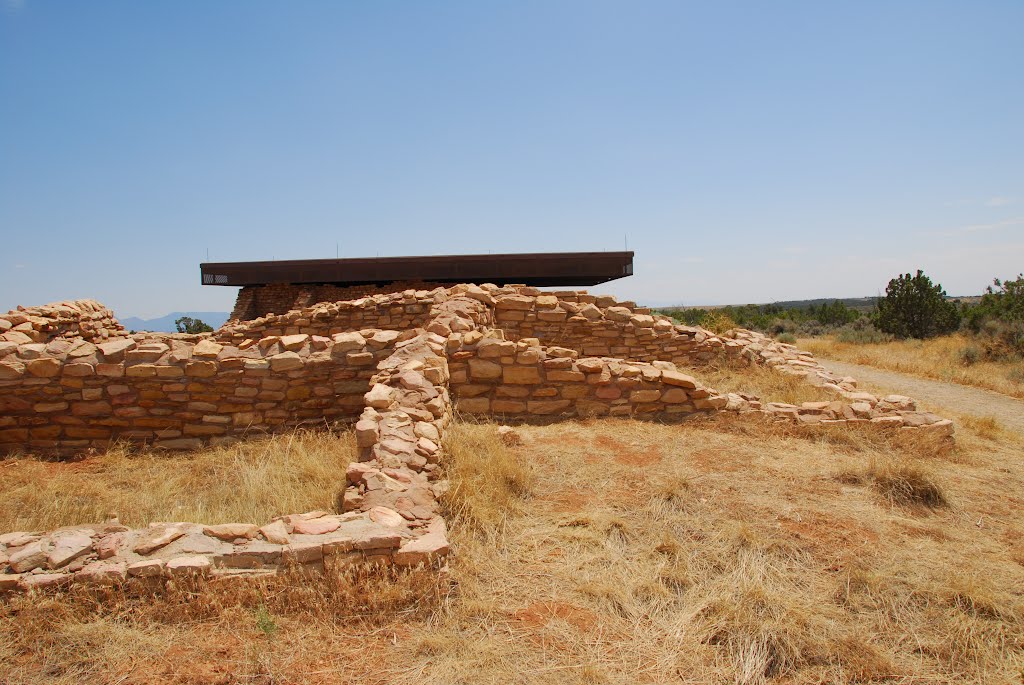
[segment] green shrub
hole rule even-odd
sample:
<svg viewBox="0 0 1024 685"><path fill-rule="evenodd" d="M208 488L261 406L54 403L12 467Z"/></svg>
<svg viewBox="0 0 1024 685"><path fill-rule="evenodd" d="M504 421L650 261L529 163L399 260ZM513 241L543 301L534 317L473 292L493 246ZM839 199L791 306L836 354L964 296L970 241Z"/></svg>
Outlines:
<svg viewBox="0 0 1024 685"><path fill-rule="evenodd" d="M974 332L979 332L986 321L996 320L1009 322L1013 321L1024 322L1024 275L1018 274L1017 279L1002 281L998 278L993 280L993 285L987 287L985 293L978 304L964 307L964 320L965 326Z"/></svg>
<svg viewBox="0 0 1024 685"><path fill-rule="evenodd" d="M783 333L813 336L855 320L861 315L839 299L801 307L787 307L777 304L727 306L713 309L694 308L688 309L665 310L659 311L689 326L700 326L713 330L721 328L721 322L727 318L732 323L725 328L738 327L760 331L774 336Z"/></svg>
<svg viewBox="0 0 1024 685"><path fill-rule="evenodd" d="M700 325L717 334L720 334L737 327L737 323L724 310L711 310L703 319Z"/></svg>
<svg viewBox="0 0 1024 685"><path fill-rule="evenodd" d="M885 297L879 299L873 322L875 327L898 338L927 338L951 332L958 328L960 321L960 313L955 303L948 300L941 284L933 284L928 276L919 269L915 275L903 274L889 281Z"/></svg>
<svg viewBox="0 0 1024 685"><path fill-rule="evenodd" d="M989 320L983 324L978 336L987 358L995 360L1008 360L1024 356L1024 321L1011 321Z"/></svg>
<svg viewBox="0 0 1024 685"><path fill-rule="evenodd" d="M893 339L892 335L879 331L872 323L870 317L863 316L856 321L839 328L836 332L836 342L851 344L877 344L889 342Z"/></svg>
<svg viewBox="0 0 1024 685"><path fill-rule="evenodd" d="M691 326L701 326L705 317L707 316L709 310L698 308L693 309L671 310L664 313L686 325Z"/></svg>
<svg viewBox="0 0 1024 685"><path fill-rule="evenodd" d="M987 358L999 360L1024 356L1024 277L1020 273L1015 280L1002 281L994 278L993 285L988 287L978 304L964 306L963 311L964 327L977 336Z"/></svg>
<svg viewBox="0 0 1024 685"><path fill-rule="evenodd" d="M786 332L784 333L778 334L775 338L778 342L788 344L796 344L796 337L791 333Z"/></svg>
<svg viewBox="0 0 1024 685"><path fill-rule="evenodd" d="M178 333L197 334L207 332L212 332L214 329L200 319L195 319L185 316L175 320L175 325Z"/></svg>
<svg viewBox="0 0 1024 685"><path fill-rule="evenodd" d="M961 364L965 366L971 366L981 361L984 356L984 351L974 345L968 345L960 350L958 354Z"/></svg>

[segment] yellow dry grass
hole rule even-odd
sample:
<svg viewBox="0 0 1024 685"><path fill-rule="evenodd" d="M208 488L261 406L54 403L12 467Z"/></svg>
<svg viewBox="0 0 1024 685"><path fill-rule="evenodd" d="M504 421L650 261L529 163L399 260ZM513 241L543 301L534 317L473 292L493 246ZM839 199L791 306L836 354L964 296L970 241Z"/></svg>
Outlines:
<svg viewBox="0 0 1024 685"><path fill-rule="evenodd" d="M778 402L798 405L805 402L832 401L836 399L835 394L809 384L803 377L779 372L763 366L748 366L744 364L735 366L710 366L687 369L687 373L692 375L706 385L718 391L751 394L758 396L762 402Z"/></svg>
<svg viewBox="0 0 1024 685"><path fill-rule="evenodd" d="M874 431L805 431L741 420L662 425L626 419L518 427L523 445L503 447L492 424L454 424L447 435L447 471L455 485L446 499L454 555L445 574L278 580L193 593L146 596L17 598L0 608L0 671L10 683L576 683L1020 683L1024 661L1024 527L1020 436L1006 432L981 434L962 427L953 453L928 440L895 440Z"/></svg>
<svg viewBox="0 0 1024 685"><path fill-rule="evenodd" d="M333 508L335 496L344 483L345 468L355 457L354 436L349 432L340 436L324 431L299 431L186 454L131 448L121 444L105 454L70 463L51 462L29 456L0 461L0 495L5 506L0 509L0 530L44 530L66 525L103 521L113 512L128 526L144 526L153 521L188 521L210 524L232 522L264 523L275 515Z"/></svg>
<svg viewBox="0 0 1024 685"><path fill-rule="evenodd" d="M992 390L1015 397L1024 398L1024 364L1019 360L993 361L978 361L969 365L964 364L961 353L965 348L978 346L962 333L925 340L912 339L873 344L854 344L837 342L834 337L806 338L797 340L797 346L819 357L852 363L868 365L899 372Z"/></svg>

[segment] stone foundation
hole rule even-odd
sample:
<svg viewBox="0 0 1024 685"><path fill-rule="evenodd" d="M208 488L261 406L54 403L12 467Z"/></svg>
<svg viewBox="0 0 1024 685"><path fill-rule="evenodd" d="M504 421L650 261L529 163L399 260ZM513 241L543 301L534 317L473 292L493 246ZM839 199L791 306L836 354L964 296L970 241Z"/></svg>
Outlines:
<svg viewBox="0 0 1024 685"><path fill-rule="evenodd" d="M111 336L119 328L103 307L54 305L26 310L15 339L0 342L0 450L70 454L105 448L116 439L175 449L196 449L250 433L289 429L305 423L354 421L359 458L339 480L338 513L311 512L280 517L264 525L243 523L208 526L177 522L131 531L114 522L49 531L0 534L0 591L36 589L73 583L153 582L176 577L270 573L295 565L315 569L361 563L405 565L441 564L449 547L437 500L447 488L439 470L444 431L456 411L522 421L548 421L572 417L621 416L668 421L726 412L806 425L865 423L883 430L928 431L952 438L952 422L916 409L913 399L900 396L877 397L857 390L855 379L834 377L808 354L751 331L737 330L725 336L681 325L633 305L580 292L549 294L525 287L461 285L430 290L412 290L317 305L229 324L211 334L191 336L149 334ZM801 377L836 396L833 401L764 405L753 395L717 392L685 373L686 367L716 362L756 364Z"/></svg>

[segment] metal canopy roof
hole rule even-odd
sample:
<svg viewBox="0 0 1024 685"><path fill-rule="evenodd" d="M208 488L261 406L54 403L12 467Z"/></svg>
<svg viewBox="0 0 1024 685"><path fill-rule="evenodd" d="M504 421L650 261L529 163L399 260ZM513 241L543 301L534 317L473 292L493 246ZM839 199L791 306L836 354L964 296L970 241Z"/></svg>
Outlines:
<svg viewBox="0 0 1024 685"><path fill-rule="evenodd" d="M398 281L419 281L445 283L513 283L537 286L590 286L632 275L634 252L586 252L465 255L243 262L205 263L200 264L203 285L228 286L266 285L274 283L350 285L383 285Z"/></svg>

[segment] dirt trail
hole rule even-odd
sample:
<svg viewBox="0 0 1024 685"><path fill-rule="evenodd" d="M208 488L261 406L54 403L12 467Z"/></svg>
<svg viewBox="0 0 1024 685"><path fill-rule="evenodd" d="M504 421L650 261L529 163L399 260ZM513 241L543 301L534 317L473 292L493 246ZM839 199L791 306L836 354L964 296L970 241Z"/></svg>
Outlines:
<svg viewBox="0 0 1024 685"><path fill-rule="evenodd" d="M926 379L873 367L818 358L819 362L827 369L839 375L854 377L860 382L876 386L912 397L924 404L936 404L958 413L983 417L992 415L1002 426L1024 433L1024 401L992 391L948 382Z"/></svg>

